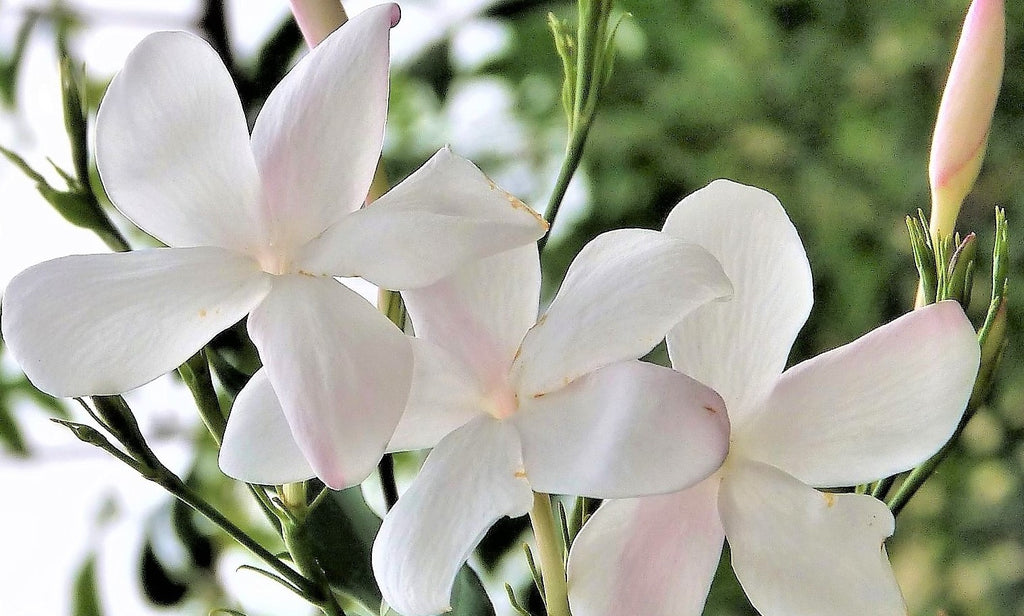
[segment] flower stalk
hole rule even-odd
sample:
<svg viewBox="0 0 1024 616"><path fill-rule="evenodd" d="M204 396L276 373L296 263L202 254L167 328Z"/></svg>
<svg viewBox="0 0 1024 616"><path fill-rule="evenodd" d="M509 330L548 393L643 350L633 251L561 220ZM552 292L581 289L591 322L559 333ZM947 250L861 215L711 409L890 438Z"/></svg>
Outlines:
<svg viewBox="0 0 1024 616"><path fill-rule="evenodd" d="M542 493L534 493L534 503L529 515L538 547L540 557L544 599L548 616L570 616L566 581L564 547L561 542L561 534L556 528L551 500L549 495Z"/></svg>

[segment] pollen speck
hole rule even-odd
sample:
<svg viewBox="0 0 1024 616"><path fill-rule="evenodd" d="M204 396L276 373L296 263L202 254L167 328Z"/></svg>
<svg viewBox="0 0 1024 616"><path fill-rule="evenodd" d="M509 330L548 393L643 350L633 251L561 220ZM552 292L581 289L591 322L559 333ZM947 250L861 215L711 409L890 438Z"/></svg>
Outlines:
<svg viewBox="0 0 1024 616"><path fill-rule="evenodd" d="M834 493L822 493L827 507L830 508L834 506L836 501L836 497Z"/></svg>
<svg viewBox="0 0 1024 616"><path fill-rule="evenodd" d="M207 315L207 311L204 309L200 309L198 313L199 317L202 318L206 317Z"/></svg>
<svg viewBox="0 0 1024 616"><path fill-rule="evenodd" d="M515 471L514 476L517 478L526 478L526 474L525 469L519 469Z"/></svg>

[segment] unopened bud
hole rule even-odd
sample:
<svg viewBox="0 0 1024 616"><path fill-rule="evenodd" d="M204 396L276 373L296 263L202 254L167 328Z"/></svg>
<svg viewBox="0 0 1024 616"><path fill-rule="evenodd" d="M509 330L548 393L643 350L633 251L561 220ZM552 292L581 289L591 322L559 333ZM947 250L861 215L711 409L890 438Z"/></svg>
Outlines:
<svg viewBox="0 0 1024 616"><path fill-rule="evenodd" d="M931 231L933 238L952 234L963 200L974 184L982 163L1003 73L1005 40L1004 0L974 0L969 8L940 105L932 142L929 169L932 198Z"/></svg>

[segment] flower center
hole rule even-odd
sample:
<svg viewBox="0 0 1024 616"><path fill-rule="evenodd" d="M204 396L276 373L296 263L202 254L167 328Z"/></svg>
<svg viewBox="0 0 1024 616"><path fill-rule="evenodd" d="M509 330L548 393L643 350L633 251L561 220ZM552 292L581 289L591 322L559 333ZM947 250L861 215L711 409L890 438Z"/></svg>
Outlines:
<svg viewBox="0 0 1024 616"><path fill-rule="evenodd" d="M281 275L291 273L292 269L292 263L290 257L283 252L277 249L272 243L261 249L258 260L261 268L264 272L274 275Z"/></svg>
<svg viewBox="0 0 1024 616"><path fill-rule="evenodd" d="M508 418L518 410L518 397L513 389L505 385L491 390L485 399L485 410L492 416L500 420Z"/></svg>

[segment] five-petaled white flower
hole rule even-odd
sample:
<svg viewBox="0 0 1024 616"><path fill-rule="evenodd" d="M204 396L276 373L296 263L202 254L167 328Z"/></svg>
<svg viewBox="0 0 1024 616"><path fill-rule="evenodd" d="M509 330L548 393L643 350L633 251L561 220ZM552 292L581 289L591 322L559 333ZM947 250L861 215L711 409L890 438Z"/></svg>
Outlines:
<svg viewBox="0 0 1024 616"><path fill-rule="evenodd" d="M171 248L62 258L29 268L10 283L3 300L3 336L33 384L56 396L112 394L135 388L178 366L219 332L249 314L248 329L287 417L287 428L318 477L335 489L359 483L376 465L405 407L412 377L412 353L408 339L371 305L332 277L361 276L385 288L400 289L428 285L474 259L532 242L542 235L547 224L524 205L495 187L470 163L445 150L373 205L362 208L381 150L388 98L389 30L398 20L397 4L370 8L336 31L302 59L269 96L250 134L229 74L213 50L199 38L180 32L157 33L140 42L108 89L97 120L97 164L107 192L122 213ZM248 481L275 482L249 470L251 459L263 457L281 435L273 434L253 451L223 451L233 474Z"/></svg>
<svg viewBox="0 0 1024 616"><path fill-rule="evenodd" d="M541 271L536 246L521 247L474 263L432 286L403 293L416 333L417 366L410 404L390 446L396 450L434 446L415 481L386 516L373 548L373 567L386 602L405 616L434 614L447 610L455 574L488 528L500 517L524 515L533 505L533 491L584 495L604 498L668 492L693 484L714 471L725 457L728 431L720 396L676 371L637 360L652 349L682 317L708 302L728 296L732 289L719 264L702 248L657 231L628 229L605 233L586 245L571 265L559 291L546 313L537 319Z"/></svg>
<svg viewBox="0 0 1024 616"><path fill-rule="evenodd" d="M570 602L574 616L641 614L653 616L698 616L701 612L727 536L733 568L754 608L766 616L862 615L904 615L906 608L886 557L884 542L894 531L894 517L883 503L867 495L823 493L810 487L842 487L870 482L911 468L938 450L958 425L973 385L980 354L974 330L957 302L944 302L914 311L848 344L783 371L790 348L810 310L813 294L809 266L798 235L776 198L764 191L720 179L682 201L668 217L664 232L705 247L721 261L735 288L732 302L709 304L691 313L667 336L673 367L718 391L726 402L731 424L731 450L721 470L695 486L673 494L605 502L574 541L568 567Z"/></svg>

